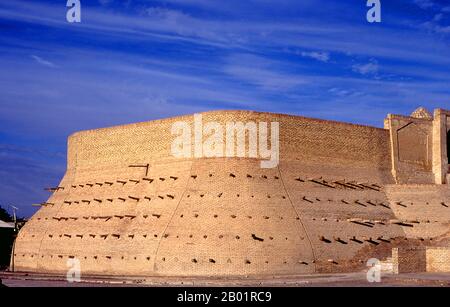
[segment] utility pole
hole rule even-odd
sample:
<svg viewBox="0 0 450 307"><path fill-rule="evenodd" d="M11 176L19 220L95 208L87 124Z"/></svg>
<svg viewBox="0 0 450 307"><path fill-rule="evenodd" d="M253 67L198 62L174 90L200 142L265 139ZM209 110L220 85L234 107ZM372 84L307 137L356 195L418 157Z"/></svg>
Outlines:
<svg viewBox="0 0 450 307"><path fill-rule="evenodd" d="M18 210L18 208L12 205L8 205L12 208L13 214L14 225L16 232L17 230L17 221L16 214L16 210Z"/></svg>

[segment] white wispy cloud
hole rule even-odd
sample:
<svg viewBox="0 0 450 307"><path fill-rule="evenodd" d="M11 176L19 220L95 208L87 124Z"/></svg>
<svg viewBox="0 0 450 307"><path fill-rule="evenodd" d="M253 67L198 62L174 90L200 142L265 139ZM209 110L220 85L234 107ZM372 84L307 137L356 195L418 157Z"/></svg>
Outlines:
<svg viewBox="0 0 450 307"><path fill-rule="evenodd" d="M301 56L310 58L323 62L328 62L330 59L330 54L327 52L312 51L310 52L301 52Z"/></svg>
<svg viewBox="0 0 450 307"><path fill-rule="evenodd" d="M163 19L170 20L185 18L189 18L189 15L184 13L183 12L179 10L169 9L161 7L148 7L150 8L145 8L144 11L147 15L153 18L159 18Z"/></svg>
<svg viewBox="0 0 450 307"><path fill-rule="evenodd" d="M429 31L442 34L450 34L450 26L448 25L441 25L439 22L440 19L437 19L437 21L434 17L434 19L420 24L419 28Z"/></svg>
<svg viewBox="0 0 450 307"><path fill-rule="evenodd" d="M449 58L440 53L430 52L429 46L445 46L445 42L437 42L425 34L417 33L417 27L413 29L403 29L401 34L388 28L370 29L365 28L344 23L327 23L326 27L322 23L305 18L302 22L295 21L266 21L258 20L244 21L237 19L217 19L191 16L178 10L155 7L148 10L147 15L135 16L110 12L93 8L85 9L90 21L77 25L76 30L87 33L96 33L107 34L109 38L170 41L180 41L211 46L226 49L236 49L257 51L263 48L292 48L307 49L313 46L322 51L315 54L309 54L319 60L325 60L331 52L378 57L385 57L404 60L413 60L418 62L437 63L450 62ZM68 29L68 24L52 6L30 3L26 5L16 1L12 0L5 3L6 9L0 11L0 17L12 19ZM35 11L46 12L45 16L35 15ZM441 32L446 32L445 27L436 29Z"/></svg>
<svg viewBox="0 0 450 307"><path fill-rule="evenodd" d="M362 74L362 75L375 74L378 72L379 68L379 66L377 62L375 61L371 61L371 62L364 64L355 64L352 66L352 70L355 72Z"/></svg>
<svg viewBox="0 0 450 307"><path fill-rule="evenodd" d="M228 58L228 64L224 67L223 71L237 80L242 81L260 88L267 91L287 91L309 83L303 75L296 73L292 73L284 70L283 64L260 56L245 54L236 54Z"/></svg>
<svg viewBox="0 0 450 307"><path fill-rule="evenodd" d="M414 3L420 7L420 8L424 9L428 9L434 7L436 4L431 0L414 0Z"/></svg>
<svg viewBox="0 0 450 307"><path fill-rule="evenodd" d="M434 29L437 33L450 34L450 26L436 26Z"/></svg>
<svg viewBox="0 0 450 307"><path fill-rule="evenodd" d="M113 1L111 0L98 0L100 4L104 6L109 4Z"/></svg>
<svg viewBox="0 0 450 307"><path fill-rule="evenodd" d="M38 63L44 66L50 67L52 68L56 68L57 66L53 63L49 61L45 60L44 59L40 57L35 55L31 55L31 59L32 58Z"/></svg>
<svg viewBox="0 0 450 307"><path fill-rule="evenodd" d="M444 16L444 15L443 13L439 13L437 14L433 17L433 21L439 22L440 21L441 21Z"/></svg>
<svg viewBox="0 0 450 307"><path fill-rule="evenodd" d="M342 97L351 97L362 96L363 94L362 92L348 89L333 87L328 90L329 93Z"/></svg>

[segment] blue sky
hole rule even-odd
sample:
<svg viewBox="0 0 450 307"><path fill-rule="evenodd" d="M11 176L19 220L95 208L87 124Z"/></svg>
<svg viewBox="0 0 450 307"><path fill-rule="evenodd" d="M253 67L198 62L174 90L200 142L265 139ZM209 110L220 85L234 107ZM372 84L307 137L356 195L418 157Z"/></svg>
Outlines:
<svg viewBox="0 0 450 307"><path fill-rule="evenodd" d="M48 195L42 188L57 185L64 173L66 160L66 138L75 131L217 109L241 109L285 113L371 125L381 127L386 113L410 114L417 106L450 108L450 0L382 0L382 23L371 24L366 21L366 0L229 0L225 1L207 0L81 0L81 24L69 24L66 20L66 0L41 1L9 0L0 2L0 205L14 204L20 208L19 214L27 216L35 211L30 204L45 201Z"/></svg>

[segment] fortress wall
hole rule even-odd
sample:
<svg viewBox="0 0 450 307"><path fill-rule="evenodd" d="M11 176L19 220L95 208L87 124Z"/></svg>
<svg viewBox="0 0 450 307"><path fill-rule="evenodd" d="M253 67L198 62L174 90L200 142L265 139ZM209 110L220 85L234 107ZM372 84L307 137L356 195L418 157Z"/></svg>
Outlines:
<svg viewBox="0 0 450 307"><path fill-rule="evenodd" d="M450 190L447 185L414 185L390 185L386 186L386 190L388 198L391 204L396 217L401 220L408 221L408 226L403 228L408 237L415 238L435 237L438 241L440 237L444 238L448 236L450 229L449 214L450 216Z"/></svg>
<svg viewBox="0 0 450 307"><path fill-rule="evenodd" d="M387 257L391 247L397 245L396 239L405 237L403 228L389 222L400 218L394 215L383 190L334 188L308 181L307 166L300 162L281 164L279 169L262 170L257 160L241 159L199 159L194 162L154 164L150 177L156 179L151 183L141 180L137 183L128 181L125 185L116 182L112 187L99 186L65 189L57 192L52 196L56 203L86 199L93 203L61 204L55 213L54 206L46 206L38 212L49 219L49 225L38 241L43 240L38 254L31 248L25 258L17 257L16 267L21 270L38 270L42 272L63 272L67 270L66 262L69 257L76 257L81 260L83 274L152 275L201 275L296 274L329 271L348 271L363 266L367 259L376 256L380 258ZM22 246L36 241L28 230L20 233ZM40 234L37 230L43 221L36 221L37 214L29 222L38 238ZM334 176L324 169L321 175L331 184ZM139 196L139 202L129 198L122 202L116 198L128 196ZM344 180L357 182L360 178L347 175ZM69 220L53 220L52 214ZM19 247L16 253L20 254L25 247ZM102 203L96 203L93 198L100 198ZM265 241L254 240L253 234ZM143 196L153 196L150 202ZM174 200L167 197L169 193L174 195ZM107 201L107 197L114 197L112 202ZM322 236L331 242L322 241ZM113 234L121 234L117 239Z"/></svg>
<svg viewBox="0 0 450 307"><path fill-rule="evenodd" d="M261 113L245 111L220 111L203 113L203 123L214 121L224 125L228 122L280 122L280 153L281 159L306 159L311 162L323 163L343 166L362 167L387 169L391 167L390 162L389 134L387 130L363 126L277 114ZM79 171L98 169L104 166L116 166L137 163L176 159L170 154L171 144L174 138L171 134L172 124L178 121L186 121L193 127L193 115L167 119L95 130L85 131L76 133L69 138L69 147L68 168Z"/></svg>
<svg viewBox="0 0 450 307"><path fill-rule="evenodd" d="M364 190L356 192L351 189L333 189L310 182L297 182L298 177L305 179L311 174L304 170L311 166L299 163L281 164L279 169L261 170L258 160L237 159L199 159L194 162L178 162L154 164L149 177L155 180L151 183L143 181L139 176L129 177L127 184L98 185L70 188L56 192L53 196L59 206L57 212L52 205L38 211L50 219L46 232L36 233L43 239L38 253L33 250L23 258L17 257L16 267L21 270L37 270L47 272L63 272L67 270L66 262L69 257L75 257L81 260L83 274L154 275L207 275L288 274L313 273L331 265L330 270L343 270L355 264L353 258L363 248L371 250L372 243L365 241L370 238L403 236L400 227L386 226L368 227L352 223L347 220L356 216L364 220L386 220L391 217L390 211L381 206L360 207L350 201L357 199L371 200L375 203L384 199L382 192ZM301 195L320 198L312 204L301 199ZM319 174L330 182L334 173L328 174L325 169ZM43 223L34 217L28 222L31 226ZM29 237L29 231L21 232L21 242ZM343 178L350 182L361 178L348 175ZM319 237L332 238L331 244L320 241ZM337 236L345 240L347 245L333 240ZM337 260L337 264L328 264L329 259ZM139 201L126 198L137 195ZM139 183L129 182L133 179L140 179ZM253 239L252 234L265 241ZM341 203L341 199L348 201L348 205ZM144 196L153 196L150 202ZM168 194L174 195L174 199L167 198ZM53 216L64 219L54 221ZM101 199L101 203L95 202L94 198ZM91 201L83 204L82 199ZM123 197L125 202L116 198ZM354 236L357 241L350 241Z"/></svg>
<svg viewBox="0 0 450 307"><path fill-rule="evenodd" d="M259 274L290 274L315 272L311 248L307 240L305 231L298 222L297 217L283 190L281 180L274 178L279 175L277 169L261 170L258 161L247 161L240 159L228 161L212 159L194 161L192 173L198 175L197 179L192 179L183 199L176 210L172 221L165 232L170 236L161 242L154 271L167 275L236 275Z"/></svg>
<svg viewBox="0 0 450 307"><path fill-rule="evenodd" d="M417 247L413 248L393 248L392 253L394 273L406 273L429 272L436 272L441 273L446 272L450 272L450 251L449 247Z"/></svg>
<svg viewBox="0 0 450 307"><path fill-rule="evenodd" d="M393 166L396 183L405 184L427 183L429 184L434 183L433 164L433 143L435 142L433 134L433 119L410 117L390 114L386 120L386 127L390 130L392 145L392 154Z"/></svg>
<svg viewBox="0 0 450 307"><path fill-rule="evenodd" d="M20 232L14 253L16 270L66 273L68 260L73 256L80 260L83 274L142 275L272 275L355 270L365 266L367 259L376 256L382 259L389 256L391 248L404 243L405 232L410 229L394 222L410 216L395 209L386 194L385 183L391 183L388 133L381 129L273 114L246 112L213 112L204 114L203 121L280 121L281 161L278 168L261 169L259 159L237 158L177 159L170 156L170 127L175 120L193 120L186 117L78 133L69 138L68 170L58 189L49 199L50 205L42 207ZM129 164L148 164L149 168L133 167ZM430 236L443 233L430 230Z"/></svg>
<svg viewBox="0 0 450 307"><path fill-rule="evenodd" d="M299 161L280 164L286 188L295 209L301 217L303 224L307 230L315 255L317 272L348 271L365 264L368 259L373 257L386 258L390 250L386 247L396 245L396 239L405 236L402 227L390 223L391 220L396 218L391 209L381 182L383 175L373 173L372 177L365 171L352 169L353 173L317 166L306 166ZM372 184L381 187L373 189L339 185L333 182L344 182L365 183L369 188ZM313 182L307 179L316 177L321 174L327 185L319 184L320 181Z"/></svg>
<svg viewBox="0 0 450 307"><path fill-rule="evenodd" d="M115 182L110 186L106 184L80 187L69 185L62 190L55 192L51 199L56 205L43 207L27 224L20 233L16 253L16 270L37 270L45 272L63 272L67 270L66 262L69 257L76 257L81 260L84 274L106 274L113 271L117 274L148 274L153 271L154 255L160 240L186 185L186 181L189 176L190 162L182 162L175 165L162 164L154 167L152 176L153 182L142 180L143 176L127 177L126 173L121 179L126 179L126 184ZM171 169L170 175L176 176L176 180L169 178L167 169ZM18 251L27 251L25 258ZM138 201L129 197L138 197ZM134 183L129 180L140 180ZM170 198L168 194L175 198Z"/></svg>
<svg viewBox="0 0 450 307"><path fill-rule="evenodd" d="M427 267L426 254L426 248L394 248L392 251L393 265L395 274L403 273L425 272Z"/></svg>
<svg viewBox="0 0 450 307"><path fill-rule="evenodd" d="M426 251L426 272L450 272L450 247L435 247L433 248L427 248Z"/></svg>

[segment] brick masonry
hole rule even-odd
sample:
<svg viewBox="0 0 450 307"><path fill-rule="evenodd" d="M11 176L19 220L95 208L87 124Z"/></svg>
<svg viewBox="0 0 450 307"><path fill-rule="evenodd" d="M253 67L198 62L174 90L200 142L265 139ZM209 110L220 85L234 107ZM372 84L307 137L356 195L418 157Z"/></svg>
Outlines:
<svg viewBox="0 0 450 307"><path fill-rule="evenodd" d="M108 128L79 132L69 136L67 171L59 186L19 233L12 260L14 271L67 272L67 259L79 258L83 274L166 276L212 276L275 275L323 272L339 272L361 270L369 258L389 258L393 247L447 244L450 212L450 191L448 185L422 184L396 184L393 168L391 137L390 130L294 116L244 111L218 111L203 113L203 121L280 122L280 164L274 169L261 169L259 160L251 158L175 158L170 154L172 124L177 121L193 122L192 115Z"/></svg>
<svg viewBox="0 0 450 307"><path fill-rule="evenodd" d="M392 262L393 272L397 274L400 273L427 272L436 272L440 273L445 272L450 272L450 247L421 247L419 248L412 247L408 248L392 248Z"/></svg>
<svg viewBox="0 0 450 307"><path fill-rule="evenodd" d="M450 248L446 247L430 247L426 249L426 268L427 272L450 272Z"/></svg>

